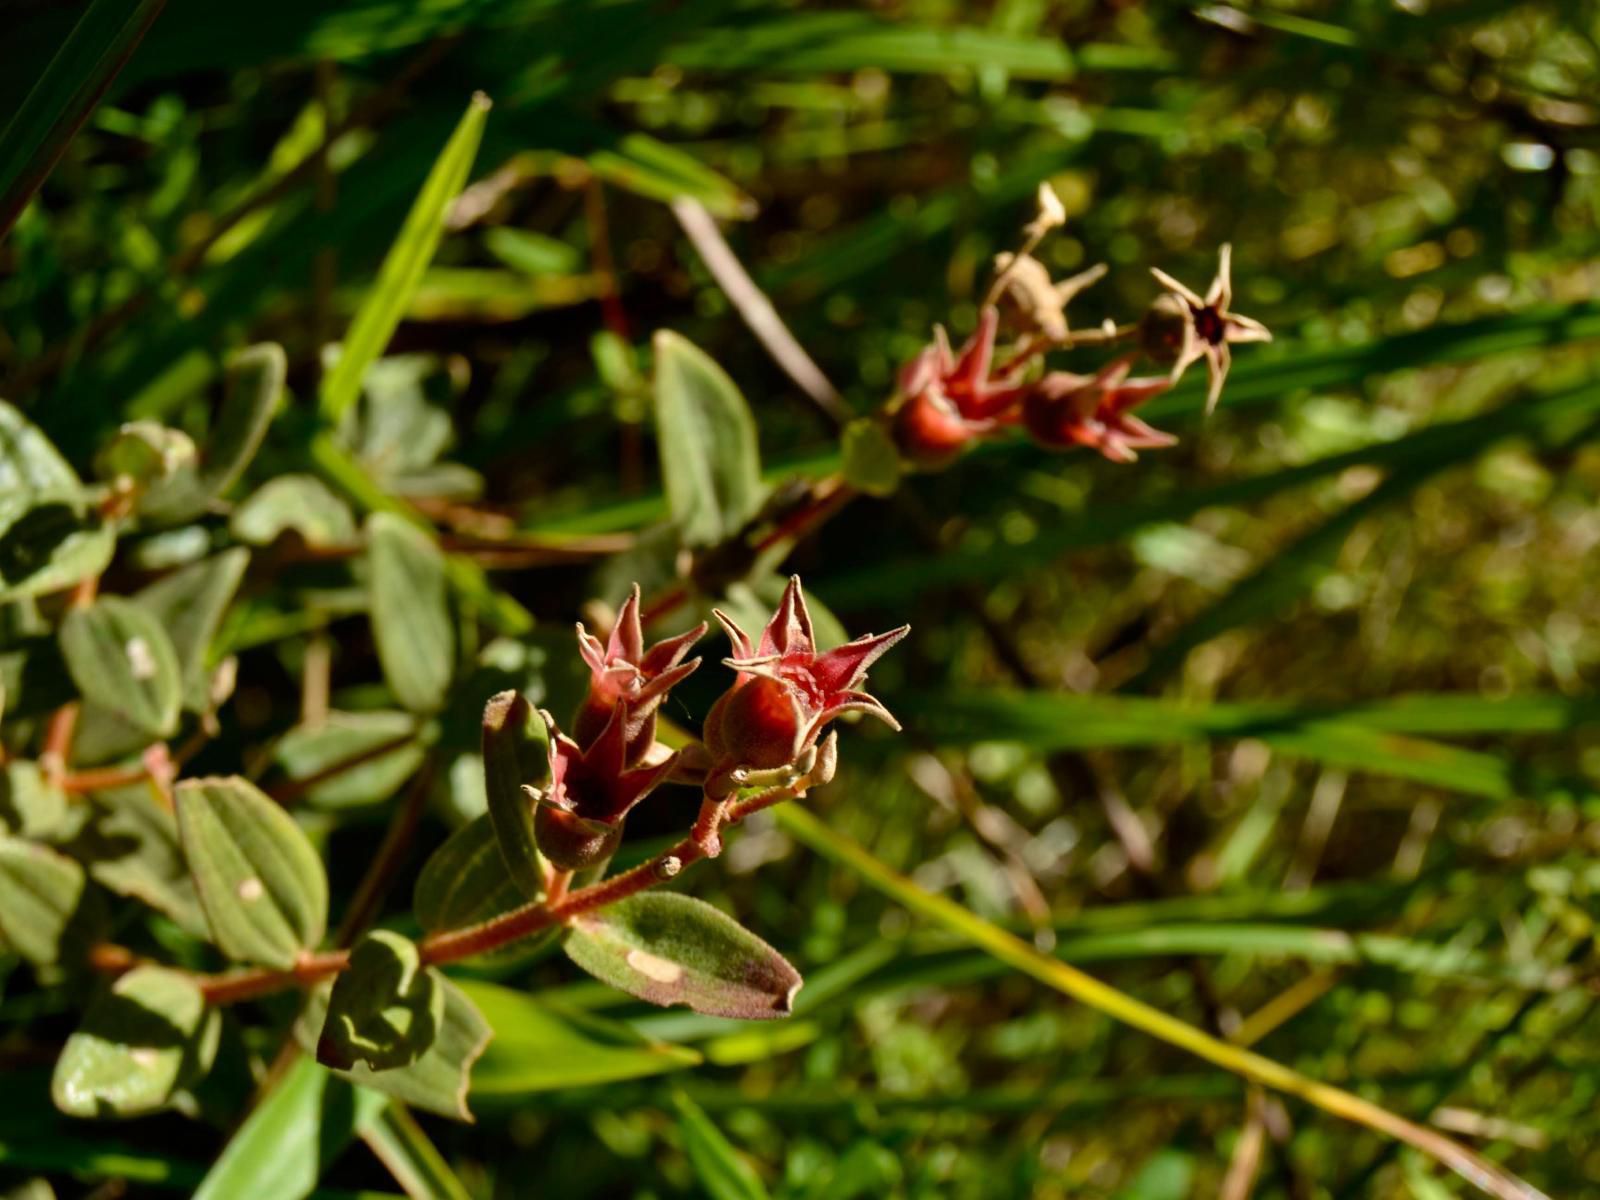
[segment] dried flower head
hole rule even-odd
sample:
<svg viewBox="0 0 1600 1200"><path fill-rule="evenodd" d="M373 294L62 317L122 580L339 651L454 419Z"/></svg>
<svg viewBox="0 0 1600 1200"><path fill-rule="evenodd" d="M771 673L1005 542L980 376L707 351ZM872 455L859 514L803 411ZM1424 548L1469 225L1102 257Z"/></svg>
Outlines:
<svg viewBox="0 0 1600 1200"><path fill-rule="evenodd" d="M1036 244L1052 229L1063 226L1067 219L1065 208L1049 181L1039 183L1036 194L1037 214L1032 222L1025 226L1023 232L1029 241Z"/></svg>
<svg viewBox="0 0 1600 1200"><path fill-rule="evenodd" d="M588 633L581 621L576 627L580 653L591 671L590 687L573 720L573 730L577 743L588 747L605 729L619 703L623 706L627 761L631 766L649 751L654 742L655 714L671 688L698 669L700 658L683 661L690 647L707 631L704 621L693 629L645 649L640 618L640 589L636 583L621 610L605 645Z"/></svg>
<svg viewBox="0 0 1600 1200"><path fill-rule="evenodd" d="M1001 253L995 259L996 279L1006 297L1015 304L1026 325L1039 331L1052 342L1065 341L1070 330L1064 308L1073 298L1104 276L1108 269L1102 263L1059 282L1053 280L1044 264L1027 254Z"/></svg>
<svg viewBox="0 0 1600 1200"><path fill-rule="evenodd" d="M1052 371L1031 386L1022 406L1022 422L1037 442L1050 447L1091 447L1114 462L1133 462L1139 449L1161 448L1175 444L1176 439L1132 415L1132 409L1172 387L1168 377L1127 378L1133 359L1129 356L1115 360L1092 376Z"/></svg>
<svg viewBox="0 0 1600 1200"><path fill-rule="evenodd" d="M732 686L714 705L705 722L704 741L713 761L706 783L706 794L716 797L753 783L784 775L803 776L815 768L817 741L827 723L849 711L869 712L898 730L898 723L877 699L860 689L870 666L910 631L907 625L881 635L868 635L825 653L818 653L798 576L791 578L780 605L756 644L723 612L714 613L729 635L734 654L725 662L740 673Z"/></svg>
<svg viewBox="0 0 1600 1200"><path fill-rule="evenodd" d="M1218 401L1231 362L1229 343L1271 341L1271 332L1257 320L1229 311L1232 298L1231 275L1231 245L1225 244L1220 248L1218 272L1204 298L1161 270L1152 268L1152 274L1169 291L1152 305L1140 325L1141 342L1147 354L1158 362L1172 363L1171 379L1175 382L1192 362L1206 358L1209 381L1206 411L1211 413Z"/></svg>

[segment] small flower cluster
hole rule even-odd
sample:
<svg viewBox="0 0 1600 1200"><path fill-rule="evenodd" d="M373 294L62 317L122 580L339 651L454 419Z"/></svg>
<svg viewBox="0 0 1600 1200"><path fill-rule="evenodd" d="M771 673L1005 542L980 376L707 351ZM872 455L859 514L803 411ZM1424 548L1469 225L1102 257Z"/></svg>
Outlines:
<svg viewBox="0 0 1600 1200"><path fill-rule="evenodd" d="M774 789L796 796L831 779L836 761L836 735L824 728L846 712L867 712L899 729L888 709L863 689L868 668L910 630L908 625L886 634L863 637L828 652L818 652L799 577L790 580L776 612L756 643L725 613L714 612L729 636L734 654L723 662L736 672L733 683L709 711L699 743L674 751L656 740L657 713L669 690L699 668L702 659L685 657L707 630L705 623L646 649L642 636L639 589L635 586L604 645L578 624L579 648L592 676L567 735L547 712L541 713L549 731L549 785L543 790L528 789L535 811L535 834L541 852L560 870L580 870L604 861L618 848L627 814L658 786L670 780L701 785L705 801L693 835L706 858L720 853L719 817L727 801L746 788Z"/></svg>
<svg viewBox="0 0 1600 1200"><path fill-rule="evenodd" d="M1064 211L1048 185L1041 185L1038 217L1025 228L1026 243L1018 253L997 256L997 276L981 309L977 329L957 352L942 327L935 327L934 340L902 368L890 414L892 434L904 460L928 470L944 467L973 443L1021 426L1038 444L1054 448L1089 447L1118 463L1134 461L1138 450L1170 446L1177 440L1135 417L1131 410L1174 385L1192 363L1205 359L1209 378L1207 413L1216 406L1229 368L1231 343L1271 340L1264 325L1232 311L1231 246L1222 246L1217 275L1203 297L1159 269L1152 272L1164 289L1137 324L1120 328L1110 322L1081 334L1070 330L1065 311L1069 302L1106 273L1103 264L1058 283L1031 253L1049 230L1065 222ZM1112 347L1134 341L1145 356L1168 371L1160 375L1130 377L1138 352L1118 356L1090 375L1043 368L1050 351L1087 347ZM1019 336L1004 356L997 353L1002 300L1014 311Z"/></svg>

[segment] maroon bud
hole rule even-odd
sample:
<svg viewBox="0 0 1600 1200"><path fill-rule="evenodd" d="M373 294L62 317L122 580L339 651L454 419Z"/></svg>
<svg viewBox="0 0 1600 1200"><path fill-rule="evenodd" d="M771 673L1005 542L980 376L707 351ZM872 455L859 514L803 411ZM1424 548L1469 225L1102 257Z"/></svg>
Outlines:
<svg viewBox="0 0 1600 1200"><path fill-rule="evenodd" d="M1138 449L1167 447L1177 439L1153 428L1132 414L1131 409L1172 386L1167 377L1128 379L1132 358L1126 357L1110 363L1093 377L1052 371L1030 387L1022 407L1022 422L1032 437L1041 444L1053 448L1091 447L1112 461L1132 462Z"/></svg>
<svg viewBox="0 0 1600 1200"><path fill-rule="evenodd" d="M626 701L617 701L604 728L588 747L583 747L559 731L548 713L543 713L549 732L550 783L547 791L536 798L535 837L541 852L563 870L592 865L613 851L622 834L623 821L630 810L671 774L676 762L676 754L646 765L631 767L626 763Z"/></svg>
<svg viewBox="0 0 1600 1200"><path fill-rule="evenodd" d="M973 441L982 436L993 426L990 422L971 423L961 416L935 385L907 398L895 413L893 431L896 444L905 460L917 466L934 469L948 465Z"/></svg>
<svg viewBox="0 0 1600 1200"><path fill-rule="evenodd" d="M894 414L894 437L906 460L927 468L943 467L955 458L966 446L1008 423L1025 391L1019 381L1028 363L1019 361L996 376L992 370L999 316L993 305L982 309L978 327L956 356L941 326L935 328L935 339L901 370L899 385L901 401Z"/></svg>
<svg viewBox="0 0 1600 1200"><path fill-rule="evenodd" d="M534 830L538 848L545 858L559 869L573 871L582 870L596 865L611 857L620 844L623 831L622 822L611 824L586 819L548 804L540 803L536 809Z"/></svg>
<svg viewBox="0 0 1600 1200"><path fill-rule="evenodd" d="M712 708L704 727L704 740L714 760L737 756L740 765L760 769L779 768L795 760L802 751L805 715L796 702L793 685L768 676L756 676L747 679L724 694Z"/></svg>

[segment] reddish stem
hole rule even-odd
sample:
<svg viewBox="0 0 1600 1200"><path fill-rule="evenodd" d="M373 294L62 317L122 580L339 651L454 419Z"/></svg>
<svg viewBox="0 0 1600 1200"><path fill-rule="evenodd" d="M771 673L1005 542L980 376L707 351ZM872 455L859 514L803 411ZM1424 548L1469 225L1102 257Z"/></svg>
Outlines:
<svg viewBox="0 0 1600 1200"><path fill-rule="evenodd" d="M474 926L433 934L420 943L421 958L429 965L441 965L482 954L617 902L677 876L685 868L706 857L712 857L692 833L664 853L621 874L550 901L535 901ZM295 987L307 988L339 974L349 966L350 951L340 949L318 953L306 953L290 969L252 968L195 978L209 1004L222 1005L249 1000ZM751 813L804 794L803 785L769 789L740 801L714 805L722 814L717 826L735 824ZM89 959L93 968L111 975L121 974L145 961L125 947L102 942L91 949Z"/></svg>

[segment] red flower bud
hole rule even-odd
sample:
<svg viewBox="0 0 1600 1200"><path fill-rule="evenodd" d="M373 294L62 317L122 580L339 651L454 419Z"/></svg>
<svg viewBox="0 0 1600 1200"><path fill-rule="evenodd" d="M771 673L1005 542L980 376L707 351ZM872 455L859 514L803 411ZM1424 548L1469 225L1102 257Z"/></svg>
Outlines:
<svg viewBox="0 0 1600 1200"><path fill-rule="evenodd" d="M1176 443L1175 437L1157 430L1131 414L1131 409L1172 386L1168 377L1127 379L1132 358L1119 358L1092 377L1052 371L1029 387L1022 408L1022 422L1034 439L1047 447L1092 447L1114 462L1135 461L1138 449L1167 447Z"/></svg>
<svg viewBox="0 0 1600 1200"><path fill-rule="evenodd" d="M792 577L777 611L756 644L720 610L714 613L727 631L735 653L725 662L741 674L713 707L704 726L704 741L713 761L705 791L715 797L737 789L749 772L800 768L814 749L826 723L848 711L868 711L897 729L899 725L878 700L860 689L869 666L910 631L907 625L883 635L867 636L825 653L817 653L799 578Z"/></svg>
<svg viewBox="0 0 1600 1200"><path fill-rule="evenodd" d="M536 794L535 835L541 852L560 869L574 870L589 866L609 855L621 838L622 822L629 811L672 773L677 756L670 754L648 765L629 768L625 761L628 749L625 737L628 703L619 700L601 732L587 749L559 731L549 713L542 713L549 731L550 784L544 793Z"/></svg>
<svg viewBox="0 0 1600 1200"><path fill-rule="evenodd" d="M592 673L588 692L573 719L573 729L577 743L588 747L601 735L619 702L624 705L624 736L629 766L638 762L653 747L657 711L669 690L699 667L700 658L682 662L691 645L708 629L704 621L690 631L644 649L640 615L640 588L635 584L604 646L579 623L577 629L580 652Z"/></svg>
<svg viewBox="0 0 1600 1200"><path fill-rule="evenodd" d="M991 376L999 318L997 309L989 305L982 310L978 327L956 357L952 352L944 328L935 326L935 339L902 369L898 388L903 398L895 414L894 432L897 444L908 461L931 468L949 463L968 443L1004 424L1025 390L1019 385L1020 369Z"/></svg>

